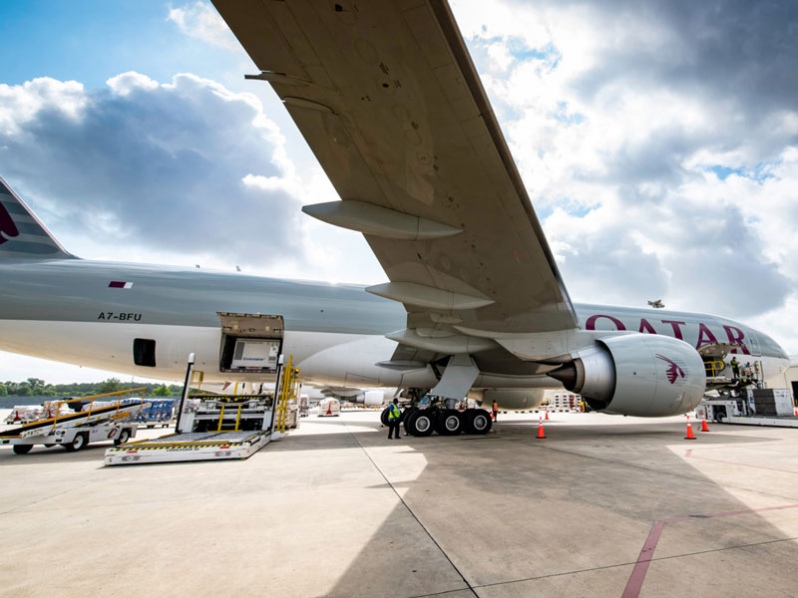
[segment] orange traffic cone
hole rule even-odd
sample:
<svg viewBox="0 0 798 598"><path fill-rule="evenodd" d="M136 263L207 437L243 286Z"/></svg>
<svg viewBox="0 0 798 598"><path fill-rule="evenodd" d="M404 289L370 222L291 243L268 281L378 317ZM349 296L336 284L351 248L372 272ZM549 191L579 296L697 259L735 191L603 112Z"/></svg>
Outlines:
<svg viewBox="0 0 798 598"><path fill-rule="evenodd" d="M708 432L711 430L709 430L706 418L706 414L704 414L702 420L701 432Z"/></svg>
<svg viewBox="0 0 798 598"><path fill-rule="evenodd" d="M547 408L545 411L545 420L549 421L549 416Z"/></svg>
<svg viewBox="0 0 798 598"><path fill-rule="evenodd" d="M537 434L536 438L539 439L544 439L546 438L543 424L542 419L539 421L539 425L537 430Z"/></svg>
<svg viewBox="0 0 798 598"><path fill-rule="evenodd" d="M691 440L695 439L695 438L691 424L688 416L687 420L687 424L686 433L685 439Z"/></svg>

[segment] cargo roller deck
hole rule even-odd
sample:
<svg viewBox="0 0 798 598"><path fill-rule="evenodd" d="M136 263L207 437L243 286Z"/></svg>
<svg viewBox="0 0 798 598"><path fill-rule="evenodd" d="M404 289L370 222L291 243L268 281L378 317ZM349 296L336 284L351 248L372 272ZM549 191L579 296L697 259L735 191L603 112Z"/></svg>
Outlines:
<svg viewBox="0 0 798 598"><path fill-rule="evenodd" d="M105 465L136 464L231 459L246 459L266 445L270 439L270 433L266 431L224 431L222 432L197 432L173 434L154 439L132 442L106 450Z"/></svg>
<svg viewBox="0 0 798 598"><path fill-rule="evenodd" d="M184 404L174 433L157 438L125 443L107 450L104 461L106 466L175 462L234 459L246 459L266 445L272 438L272 413L273 397L266 395L225 396L221 395L191 395Z"/></svg>

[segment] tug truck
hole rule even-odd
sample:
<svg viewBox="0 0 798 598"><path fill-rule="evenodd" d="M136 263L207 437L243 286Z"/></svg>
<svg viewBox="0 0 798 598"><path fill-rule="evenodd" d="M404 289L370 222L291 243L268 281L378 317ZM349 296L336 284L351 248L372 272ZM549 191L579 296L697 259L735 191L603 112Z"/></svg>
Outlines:
<svg viewBox="0 0 798 598"><path fill-rule="evenodd" d="M696 409L696 416L721 423L783 427L798 427L798 419L792 397L788 389L766 389L750 388L745 390L737 396L727 396L720 398L705 398Z"/></svg>
<svg viewBox="0 0 798 598"><path fill-rule="evenodd" d="M47 447L61 445L69 452L84 449L90 442L113 441L116 446L126 442L131 438L135 437L138 426L136 419L143 408L149 406L143 398L122 400L121 395L137 392L145 392L145 388L118 392L77 399L53 402L51 409L44 410L40 419L27 422L17 427L0 432L0 445L11 445L15 454L28 454L38 443ZM79 410L63 409L63 405L72 406L80 406ZM109 402L103 402L96 400L111 397L117 399Z"/></svg>

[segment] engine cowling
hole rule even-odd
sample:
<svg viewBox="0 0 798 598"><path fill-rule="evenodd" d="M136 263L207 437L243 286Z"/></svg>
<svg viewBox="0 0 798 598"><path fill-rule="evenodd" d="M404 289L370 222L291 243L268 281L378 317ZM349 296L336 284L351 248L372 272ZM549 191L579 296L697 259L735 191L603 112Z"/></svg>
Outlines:
<svg viewBox="0 0 798 598"><path fill-rule="evenodd" d="M706 386L706 376L703 361L697 352L688 344L672 337L644 334L627 334L598 339L593 347L579 352L575 360L548 374L564 384L567 389L579 393L592 408L609 413L648 417L662 417L685 413L695 408L702 399Z"/></svg>
<svg viewBox="0 0 798 598"><path fill-rule="evenodd" d="M391 399L391 395L387 395L381 390L369 390L364 392L363 397L363 404L367 407L377 407L382 405Z"/></svg>

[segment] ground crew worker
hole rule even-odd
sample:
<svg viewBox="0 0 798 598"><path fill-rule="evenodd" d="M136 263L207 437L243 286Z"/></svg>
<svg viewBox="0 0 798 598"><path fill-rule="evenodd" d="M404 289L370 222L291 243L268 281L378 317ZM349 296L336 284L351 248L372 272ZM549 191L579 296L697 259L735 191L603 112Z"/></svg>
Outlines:
<svg viewBox="0 0 798 598"><path fill-rule="evenodd" d="M398 399L394 398L392 403L389 406L388 422L389 426L389 430L388 439L392 439L395 430L395 438L400 439L400 426L401 412L398 403Z"/></svg>
<svg viewBox="0 0 798 598"><path fill-rule="evenodd" d="M733 377L736 381L739 377L739 364L736 359L736 357L733 357L730 363L732 369Z"/></svg>
<svg viewBox="0 0 798 598"><path fill-rule="evenodd" d="M498 403L495 399L492 405L493 421L497 421L498 410L499 408Z"/></svg>

